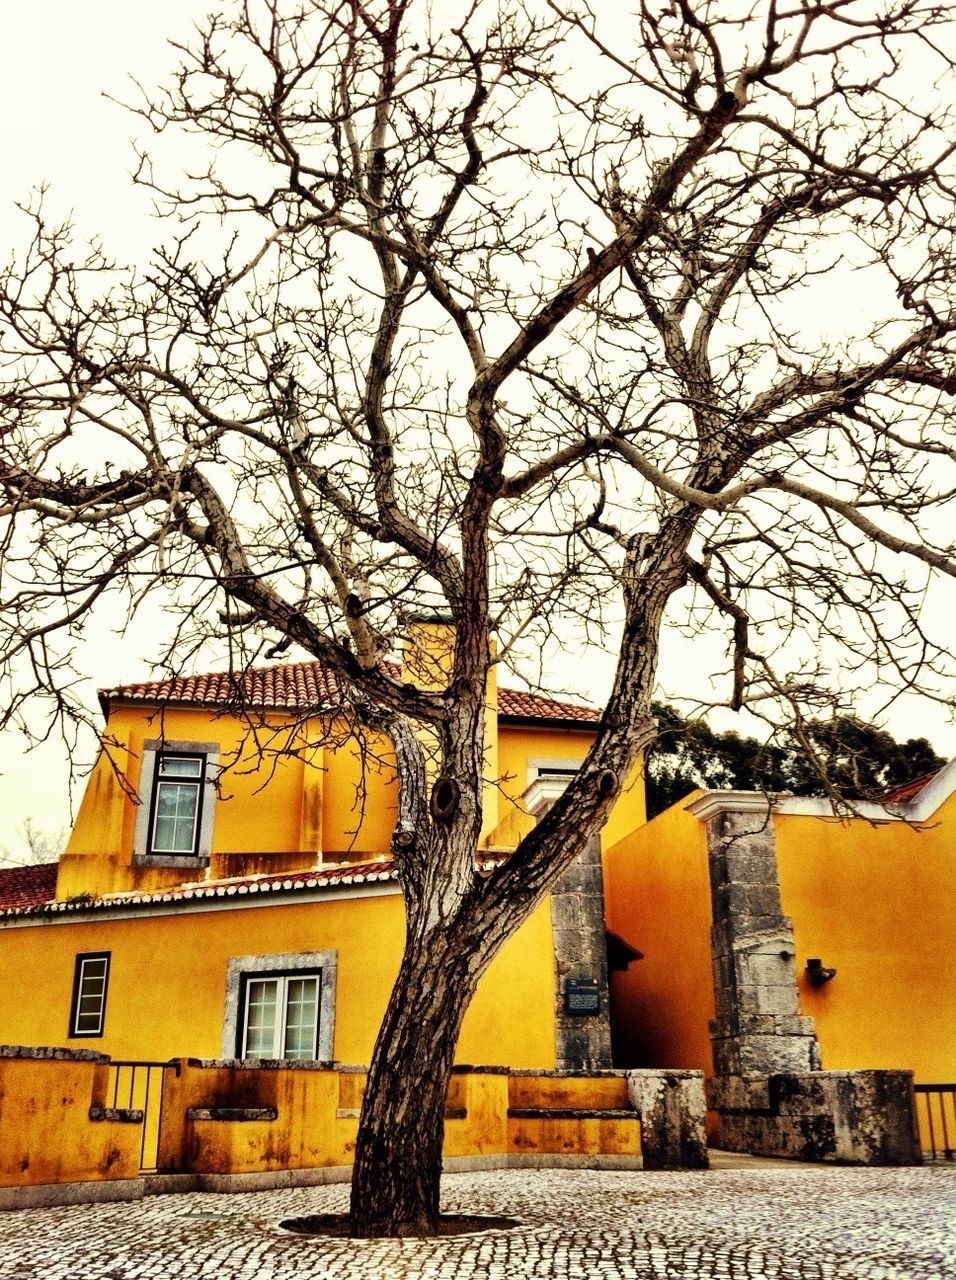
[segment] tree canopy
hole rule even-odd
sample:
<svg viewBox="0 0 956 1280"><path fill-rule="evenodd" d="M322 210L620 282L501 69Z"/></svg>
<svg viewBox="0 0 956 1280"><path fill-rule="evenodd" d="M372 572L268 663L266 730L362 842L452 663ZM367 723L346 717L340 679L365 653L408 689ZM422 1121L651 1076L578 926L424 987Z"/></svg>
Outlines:
<svg viewBox="0 0 956 1280"><path fill-rule="evenodd" d="M765 791L770 794L816 795L828 786L836 786L845 799L879 801L898 787L931 774L946 763L925 737L897 741L890 733L849 715L829 721L812 721L802 726L802 734L786 730L782 742L762 742L734 731L715 731L702 719L688 719L668 703L655 703L653 708L659 734L646 756L646 789L648 818L655 816L697 788ZM812 754L804 744L804 738L812 743Z"/></svg>

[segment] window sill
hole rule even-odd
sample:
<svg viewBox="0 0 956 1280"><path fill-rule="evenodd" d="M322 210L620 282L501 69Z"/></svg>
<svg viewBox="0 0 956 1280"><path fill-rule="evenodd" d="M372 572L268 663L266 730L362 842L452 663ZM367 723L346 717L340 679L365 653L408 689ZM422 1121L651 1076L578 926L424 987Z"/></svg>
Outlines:
<svg viewBox="0 0 956 1280"><path fill-rule="evenodd" d="M132 867L145 867L175 869L204 868L209 865L209 857L200 855L143 854L133 854Z"/></svg>

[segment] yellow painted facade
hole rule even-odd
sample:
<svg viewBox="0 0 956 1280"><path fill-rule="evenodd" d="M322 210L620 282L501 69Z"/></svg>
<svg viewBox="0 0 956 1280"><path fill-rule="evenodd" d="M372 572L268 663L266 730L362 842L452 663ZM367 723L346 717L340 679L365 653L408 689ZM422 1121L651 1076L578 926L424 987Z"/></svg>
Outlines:
<svg viewBox="0 0 956 1280"><path fill-rule="evenodd" d="M783 915L793 922L801 1014L813 1016L825 1070L911 1069L918 1083L948 1082L956 1076L956 794L925 823L845 821L808 815L776 814L773 819ZM698 1068L713 1073L708 1021L715 1016L710 944L711 910L705 824L685 810L697 792L605 850L605 881L608 928L624 936L645 955L624 974L613 974L611 990L616 1059L625 1065ZM838 970L834 980L813 986L803 972L810 957Z"/></svg>
<svg viewBox="0 0 956 1280"><path fill-rule="evenodd" d="M703 1069L707 1075L713 1074L708 1023L715 1015L710 958L710 892L703 826L678 804L606 847L604 862L607 927L640 950L643 958L611 976L611 1005L615 1060L625 1065Z"/></svg>
<svg viewBox="0 0 956 1280"><path fill-rule="evenodd" d="M800 975L809 956L838 971L834 980L816 988L800 976L800 1011L814 1017L826 1069L911 1068L918 1083L956 1081L956 796L951 797L921 829L898 822L874 825L858 818L845 824L783 815L775 819L778 864L784 912L792 917Z"/></svg>
<svg viewBox="0 0 956 1280"><path fill-rule="evenodd" d="M401 897L393 884L387 893L343 898L331 894L307 903L290 900L264 906L162 913L155 908L132 918L104 920L94 913L83 924L73 919L0 930L0 946L20 973L30 974L29 998L8 1001L0 1015L0 1043L89 1047L118 1059L164 1060L173 1057L221 1058L228 964L234 956L332 951L337 955L333 1058L345 1063L367 1063L400 959L404 925ZM480 986L464 1021L458 1052L458 1061L523 1067L554 1066L553 964L549 915L545 903L504 947ZM93 1039L70 1038L68 1024L75 955L103 951L112 952L104 1034Z"/></svg>
<svg viewBox="0 0 956 1280"><path fill-rule="evenodd" d="M90 777L70 838L58 866L56 897L70 911L0 923L0 955L16 973L30 974L29 990L0 1007L0 1044L91 1048L119 1059L219 1058L240 1052L224 1029L229 965L237 957L322 953L337 958L332 1042L325 1056L347 1063L367 1063L400 959L404 932L403 902L395 881L340 888L323 885L303 897L302 890L243 898L156 901L157 895L215 882L385 862L396 811L396 778L385 741L356 742L344 725L272 713L238 715L213 706L161 704L113 694L109 704L103 752ZM458 1047L458 1061L525 1068L553 1068L556 1058L554 954L550 910L547 900L506 945L485 976L467 1013ZM220 773L213 805L210 855L169 867L137 855L137 825L150 804L144 769L158 743L216 745ZM494 682L489 690L488 789L494 800L486 826L488 847L512 847L532 822L520 801L540 762L575 764L583 758L594 733L590 726L549 727L532 723L498 723ZM76 956L102 952L111 955L103 1034L86 1038L69 1034ZM618 826L632 825L642 816L643 792L639 774L619 803ZM115 896L116 910L103 911Z"/></svg>

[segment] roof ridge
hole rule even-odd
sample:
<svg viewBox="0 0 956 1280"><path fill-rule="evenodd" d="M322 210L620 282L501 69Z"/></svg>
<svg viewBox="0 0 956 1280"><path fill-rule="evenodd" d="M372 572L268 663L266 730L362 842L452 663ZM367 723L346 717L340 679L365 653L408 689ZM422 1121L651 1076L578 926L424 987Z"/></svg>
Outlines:
<svg viewBox="0 0 956 1280"><path fill-rule="evenodd" d="M167 676L148 680L130 682L97 690L105 714L113 697L142 701L152 698L162 701L221 705L244 697L251 705L306 708L332 696L339 677L332 668L318 659L300 659L289 662L248 666L240 671L224 670ZM503 685L498 688L499 714L526 719L562 719L594 723L600 718L599 710L585 702L570 699L568 694L555 695ZM401 667L389 659L381 665L391 675L399 675Z"/></svg>

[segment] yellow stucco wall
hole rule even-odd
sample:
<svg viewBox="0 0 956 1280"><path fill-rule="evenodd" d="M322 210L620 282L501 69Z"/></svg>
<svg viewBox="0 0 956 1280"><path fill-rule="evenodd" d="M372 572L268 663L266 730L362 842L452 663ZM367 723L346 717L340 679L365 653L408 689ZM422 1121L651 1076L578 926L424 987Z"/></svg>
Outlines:
<svg viewBox="0 0 956 1280"><path fill-rule="evenodd" d="M70 1060L0 1058L0 1187L40 1185L76 1181L124 1180L139 1176L141 1128L108 1120L90 1120L90 1108L107 1106L108 1064Z"/></svg>
<svg viewBox="0 0 956 1280"><path fill-rule="evenodd" d="M857 818L847 823L808 816L778 815L774 818L783 914L793 922L802 1013L814 1017L825 1069L911 1069L922 1083L956 1080L956 797L952 797L920 830L898 822L873 825ZM684 811L690 796L610 848L604 856L609 928L646 954L625 973L611 975L616 1060L626 1065L713 1068L707 1023L714 1015L709 943L710 901L705 825ZM814 988L802 973L810 956L839 971L833 982Z"/></svg>
<svg viewBox="0 0 956 1280"><path fill-rule="evenodd" d="M220 744L220 791L215 803L212 848L219 855L213 876L243 875L271 869L239 855L259 854L282 855L278 871L315 865L321 850L328 862L384 853L395 816L394 775L385 741L373 738L361 746L338 726L312 722L295 726L274 715L254 724L209 708L167 708L161 712L141 705L113 706L104 734L108 744L91 776L60 866L58 898L131 889L149 890L196 878L197 872L131 866L145 741L160 738Z"/></svg>
<svg viewBox="0 0 956 1280"><path fill-rule="evenodd" d="M918 1082L948 1082L956 1078L956 797L952 796L921 831L900 823L873 825L856 818L847 824L804 817L778 816L775 822L783 911L793 919L802 1012L815 1017L824 1069L911 1068ZM837 968L837 977L816 989L801 975L808 957L819 957L825 966Z"/></svg>
<svg viewBox="0 0 956 1280"><path fill-rule="evenodd" d="M104 1063L0 1057L0 1205L17 1205L3 1197L39 1184L128 1180L139 1175L140 1152L162 1172L212 1174L284 1173L290 1170L351 1164L365 1077L352 1071L296 1066L252 1070L180 1060L155 1077L151 1094L135 1099L141 1115L91 1121L90 1103L100 1107L112 1088L113 1068ZM461 1072L453 1075L448 1092L444 1150L446 1157L501 1156L551 1153L624 1158L629 1168L640 1164L641 1130L637 1113L619 1114L629 1106L627 1082L594 1077L559 1081L543 1076ZM269 1110L269 1114L215 1119L209 1112L217 1108ZM578 1118L554 1108L613 1109L610 1115ZM515 1106L543 1111L537 1115L510 1115Z"/></svg>
<svg viewBox="0 0 956 1280"><path fill-rule="evenodd" d="M45 924L32 927L0 927L0 962L17 977L15 996L0 1007L0 1043L91 1048L116 1058L162 1060L176 1056L220 1057L228 962L234 956L321 951L337 952L337 978L333 1053L338 1062L367 1063L399 962L404 929L401 897L397 893L207 912L148 913L133 919ZM458 1061L527 1067L554 1066L553 957L549 908L546 902L505 945L485 976L466 1015L458 1049ZM112 952L104 1036L95 1038L67 1038L75 955L89 950Z"/></svg>
<svg viewBox="0 0 956 1280"><path fill-rule="evenodd" d="M714 1017L709 934L711 919L709 882L704 827L681 807L685 801L661 814L606 849L604 865L608 928L645 955L622 972L611 974L611 1002L615 1060L618 1065L704 1069L709 1075L713 1067L707 1021Z"/></svg>
<svg viewBox="0 0 956 1280"><path fill-rule="evenodd" d="M270 715L255 723L204 707L154 707L120 703L112 707L104 735L108 745L91 774L59 871L57 897L63 900L78 896L161 889L186 881L277 872L385 856L396 812L396 783L390 750L384 740L372 738L360 745L341 725L313 721L291 726L280 716ZM210 867L164 868L132 865L145 741L160 739L219 743L220 783L214 809ZM485 830L492 844L514 844L532 823L518 803L528 784L529 761L545 759L576 763L583 758L592 739L592 730L549 729L532 725L502 725L496 748L489 747ZM644 795L641 771L637 769L625 788L602 837L605 847L644 821Z"/></svg>
<svg viewBox="0 0 956 1280"><path fill-rule="evenodd" d="M520 725L502 725L499 734L498 765L501 774L499 807L500 827L491 837L491 843L510 844L534 824L520 806L520 798L529 786L529 762L542 760L566 762L570 767L582 761L594 737L593 729L572 730ZM645 822L645 796L642 762L632 772L601 835L602 845L605 849Z"/></svg>

